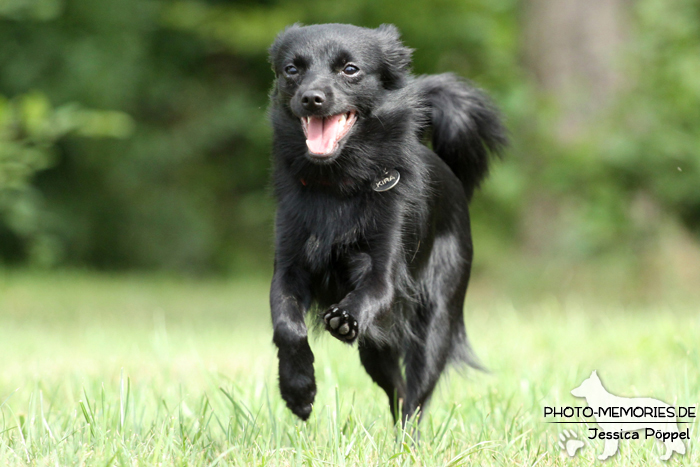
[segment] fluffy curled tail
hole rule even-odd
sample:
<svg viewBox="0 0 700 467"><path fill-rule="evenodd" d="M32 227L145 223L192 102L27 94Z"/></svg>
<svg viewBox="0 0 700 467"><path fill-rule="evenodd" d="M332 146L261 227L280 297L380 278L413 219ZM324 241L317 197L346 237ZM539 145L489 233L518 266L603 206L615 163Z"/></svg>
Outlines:
<svg viewBox="0 0 700 467"><path fill-rule="evenodd" d="M462 183L469 199L488 172L491 155L498 155L507 143L506 133L498 111L485 94L465 81L450 73L435 75L426 75L416 78L419 89L430 109L430 125L432 129L432 143L434 152L446 162Z"/></svg>

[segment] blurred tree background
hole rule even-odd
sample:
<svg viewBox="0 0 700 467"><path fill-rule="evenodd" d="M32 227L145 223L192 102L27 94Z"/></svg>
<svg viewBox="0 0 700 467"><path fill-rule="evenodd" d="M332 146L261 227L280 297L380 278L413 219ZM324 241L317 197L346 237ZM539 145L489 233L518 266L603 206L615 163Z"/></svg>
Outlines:
<svg viewBox="0 0 700 467"><path fill-rule="evenodd" d="M596 280L616 287L633 284L645 292L676 284L693 289L700 280L700 4L697 0L430 0L330 2L319 0L162 1L152 0L0 0L0 262L8 267L23 265L176 271L191 274L239 274L270 271L274 204L268 193L270 134L266 117L267 95L273 78L267 59L267 48L281 28L291 23L346 22L373 28L384 22L398 25L406 44L414 48L415 73L458 72L489 92L504 111L513 145L473 204L478 276L525 289L536 283L564 288Z"/></svg>

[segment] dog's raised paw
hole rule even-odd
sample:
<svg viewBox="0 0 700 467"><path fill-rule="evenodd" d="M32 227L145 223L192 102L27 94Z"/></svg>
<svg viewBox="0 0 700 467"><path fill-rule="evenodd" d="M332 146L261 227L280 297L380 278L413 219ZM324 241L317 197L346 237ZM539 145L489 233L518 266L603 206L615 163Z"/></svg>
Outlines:
<svg viewBox="0 0 700 467"><path fill-rule="evenodd" d="M334 305L329 308L323 315L323 319L325 324L326 330L339 340L350 343L356 339L358 334L358 328L357 321L346 311Z"/></svg>

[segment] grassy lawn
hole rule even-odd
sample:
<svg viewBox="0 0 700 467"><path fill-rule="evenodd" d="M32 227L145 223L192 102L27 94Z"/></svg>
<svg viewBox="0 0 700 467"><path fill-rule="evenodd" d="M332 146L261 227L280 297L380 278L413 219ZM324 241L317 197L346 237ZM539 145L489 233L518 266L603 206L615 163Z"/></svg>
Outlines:
<svg viewBox="0 0 700 467"><path fill-rule="evenodd" d="M518 306L505 299L488 299L475 289L467 302L467 326L473 346L491 373L450 373L438 388L421 428L421 442L415 446L409 434L393 428L385 397L362 370L356 351L324 335L313 341L319 390L311 420L302 424L285 409L276 386L276 356L271 340L265 280L233 281L190 281L144 276L101 276L73 273L47 275L0 272L0 463L4 465L414 465L595 465L604 441L592 440L572 459L557 446L557 436L565 427L587 437L586 424L557 425L543 422L543 406L582 405L586 402L568 394L596 369L609 391L622 396L651 396L672 404L697 407L700 399L700 306L666 303L626 306L595 299L545 300ZM620 442L620 452L604 465L657 465L664 446L648 440ZM685 456L674 455L668 465L700 465L698 424L682 424L692 432Z"/></svg>

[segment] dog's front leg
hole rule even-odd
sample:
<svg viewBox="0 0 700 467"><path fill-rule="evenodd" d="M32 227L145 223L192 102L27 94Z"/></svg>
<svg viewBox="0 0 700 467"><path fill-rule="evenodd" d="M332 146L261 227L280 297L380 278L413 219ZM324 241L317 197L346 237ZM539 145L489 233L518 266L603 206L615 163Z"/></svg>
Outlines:
<svg viewBox="0 0 700 467"><path fill-rule="evenodd" d="M310 298L307 278L303 271L285 269L276 267L272 282L270 297L273 330L273 340L278 349L279 369L279 384L281 395L290 410L304 421L309 418L316 393L313 362L314 357L309 345L304 315L309 306Z"/></svg>
<svg viewBox="0 0 700 467"><path fill-rule="evenodd" d="M353 260L353 273L357 287L349 293L336 305L331 306L322 316L327 330L335 337L344 342L352 343L360 336L366 336L372 329L371 325L379 315L390 310L394 299L397 267L399 263L402 250L400 243L401 239L401 227L397 226L385 234L376 238L368 252L359 254Z"/></svg>

